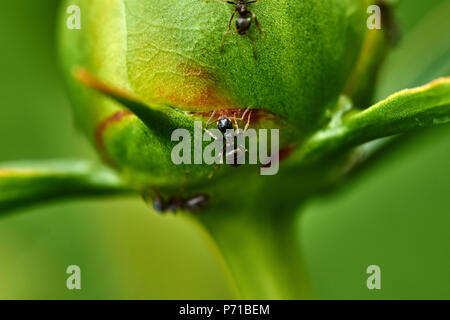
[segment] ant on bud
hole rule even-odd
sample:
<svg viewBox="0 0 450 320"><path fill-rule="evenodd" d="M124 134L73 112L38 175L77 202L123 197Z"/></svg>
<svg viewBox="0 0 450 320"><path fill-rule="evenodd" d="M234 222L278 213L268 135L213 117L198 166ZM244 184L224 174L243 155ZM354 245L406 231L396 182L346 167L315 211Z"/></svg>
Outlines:
<svg viewBox="0 0 450 320"><path fill-rule="evenodd" d="M143 192L142 196L145 202L148 203L152 202L154 210L160 213L164 213L170 211L175 213L176 211L181 210L192 212L196 212L200 211L206 207L210 197L208 194L197 194L192 196L186 197L183 196L185 185L187 184L189 173L186 173L185 181L180 189L178 194L167 199L164 199L155 187L152 187L153 193L153 198L150 190Z"/></svg>
<svg viewBox="0 0 450 320"><path fill-rule="evenodd" d="M229 117L221 116L216 120L212 120L217 112L214 111L207 122L206 127L207 127L216 121L218 130L222 133L223 137L223 151L216 157L220 157L220 163L223 163L223 154L225 154L226 158L233 157L233 161L231 161L233 166L241 166L237 162L238 156L243 154L247 152L246 147L239 144L235 145L235 142L238 137L244 135L248 128L249 127L253 110L247 108L243 113L241 117L237 118L235 112L233 117ZM241 130L238 125L237 121L243 121L248 113L247 122L245 126L244 130ZM203 127L201 128L215 140L219 139L215 135L205 128ZM234 120L235 128L233 130L233 124L231 120Z"/></svg>
<svg viewBox="0 0 450 320"><path fill-rule="evenodd" d="M186 211L195 212L199 211L205 207L209 199L209 196L205 194L199 194L194 196L186 198L179 196L174 196L168 199L169 200L164 200L160 195L156 195L153 201L153 208L158 212L165 212L170 211L175 212L180 209Z"/></svg>
<svg viewBox="0 0 450 320"><path fill-rule="evenodd" d="M252 43L254 58L257 59L255 39L253 37L248 31L251 27L252 21L254 21L262 39L264 36L257 18L253 12L247 8L248 5L254 3L259 2L259 0L236 0L232 1L224 0L219 1L235 6L235 9L229 21L228 26L228 31L224 33L220 50L222 53L224 46L226 36L236 33L240 35L247 35L250 39ZM236 14L238 12L238 16L236 20L236 30L230 31L232 22Z"/></svg>

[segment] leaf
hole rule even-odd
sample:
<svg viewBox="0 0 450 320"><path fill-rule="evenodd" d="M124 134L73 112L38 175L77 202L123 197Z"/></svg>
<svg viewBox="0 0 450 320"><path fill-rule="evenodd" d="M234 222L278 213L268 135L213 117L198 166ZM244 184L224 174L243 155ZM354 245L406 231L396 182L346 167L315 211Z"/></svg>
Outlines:
<svg viewBox="0 0 450 320"><path fill-rule="evenodd" d="M449 2L439 0L428 2L422 2L418 0L403 2L394 11L401 19L397 20L401 23L401 32L404 36L402 40L389 56L382 71L376 96L380 99L406 87L413 87L437 78L450 75L450 66L449 43L443 42L440 34L433 31L438 29L445 30L450 26L447 15ZM356 178L369 167L384 158L401 145L409 143L420 135L421 131L410 134L390 137L368 142L357 147L352 153L350 159L351 165L347 166L347 174L345 178L347 182ZM360 108L364 107L354 94L351 97L355 105ZM360 86L365 86L364 80Z"/></svg>
<svg viewBox="0 0 450 320"><path fill-rule="evenodd" d="M399 45L391 54L383 67L382 74L377 91L378 98L384 97L404 88L417 86L421 84L426 83L436 78L450 75L450 41L443 41L441 30L449 30L450 26L450 19L448 19L448 13L450 9L450 1L426 2L414 1L418 4L411 4L410 1L403 1L399 7L399 14L404 15L404 20L409 16L410 24L414 23L413 27L407 30L403 39Z"/></svg>
<svg viewBox="0 0 450 320"><path fill-rule="evenodd" d="M127 91L127 90L110 85L102 81L90 73L85 69L81 67L74 68L74 77L91 88L108 96L128 109L144 122L149 129L158 133L158 128L162 128L162 131L167 131L167 128L173 127L167 115L164 111L164 109L169 107L161 104L149 104L145 103L137 96L131 92Z"/></svg>
<svg viewBox="0 0 450 320"><path fill-rule="evenodd" d="M306 144L292 158L305 162L313 161L338 151L348 149L373 140L419 129L450 123L450 77L438 79L424 86L413 89L407 89L399 92L363 111L348 115L339 121L334 121L325 129L318 132L310 138Z"/></svg>
<svg viewBox="0 0 450 320"><path fill-rule="evenodd" d="M384 62L386 57L391 50L398 42L401 37L401 32L397 20L396 14L394 10L392 1L379 0L374 3L381 7L382 23L382 29L367 29L364 41L357 64L356 64L352 74L347 81L346 86L344 90L344 94L350 97L354 104L359 108L364 109L370 106L374 101L374 95L379 76L380 66Z"/></svg>
<svg viewBox="0 0 450 320"><path fill-rule="evenodd" d="M131 192L131 190L127 189L117 175L108 168L85 161L64 160L66 161L27 162L4 164L0 165L0 213L4 213L9 210L16 209L31 205L59 199L90 196L100 196L121 194Z"/></svg>

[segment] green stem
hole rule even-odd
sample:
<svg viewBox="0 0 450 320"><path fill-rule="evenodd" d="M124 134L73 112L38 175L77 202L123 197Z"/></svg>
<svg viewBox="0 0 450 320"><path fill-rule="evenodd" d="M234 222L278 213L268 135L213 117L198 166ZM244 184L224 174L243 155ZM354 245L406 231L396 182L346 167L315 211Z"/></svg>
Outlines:
<svg viewBox="0 0 450 320"><path fill-rule="evenodd" d="M247 299L311 299L310 285L306 274L295 221L295 215L278 211L264 212L259 208L244 208L240 210L216 210L212 213L203 215L199 219L215 240L226 261L240 293L240 298Z"/></svg>

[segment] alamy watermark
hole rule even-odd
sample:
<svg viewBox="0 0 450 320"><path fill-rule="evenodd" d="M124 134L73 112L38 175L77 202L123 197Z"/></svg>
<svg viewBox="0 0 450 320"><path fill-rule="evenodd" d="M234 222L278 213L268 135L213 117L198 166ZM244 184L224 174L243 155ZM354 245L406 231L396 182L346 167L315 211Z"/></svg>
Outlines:
<svg viewBox="0 0 450 320"><path fill-rule="evenodd" d="M367 28L371 30L375 29L380 30L382 27L381 12L381 8L377 5L370 5L367 9L367 14L371 14L370 15L367 20Z"/></svg>
<svg viewBox="0 0 450 320"><path fill-rule="evenodd" d="M75 5L71 5L67 7L66 12L69 16L66 21L66 25L68 29L72 30L74 29L78 30L81 29L81 10L79 6Z"/></svg>
<svg viewBox="0 0 450 320"><path fill-rule="evenodd" d="M77 265L71 265L67 267L66 272L66 273L70 275L67 279L66 281L66 285L67 289L72 290L81 290L81 270L79 266Z"/></svg>
<svg viewBox="0 0 450 320"><path fill-rule="evenodd" d="M370 275L367 279L366 284L368 289L371 290L381 290L381 268L377 265L371 265L367 267L366 272L366 273Z"/></svg>
<svg viewBox="0 0 450 320"><path fill-rule="evenodd" d="M66 21L67 28L71 30L75 29L77 30L81 29L81 10L79 6L75 5L71 5L67 7L66 12L69 15ZM382 27L381 14L381 10L380 6L376 5L370 5L367 9L367 14L371 14L370 15L367 20L367 28L372 30L373 29L381 29Z"/></svg>
<svg viewBox="0 0 450 320"><path fill-rule="evenodd" d="M238 128L223 130L202 128L202 121L195 121L194 126L194 134L193 139L189 130L181 128L174 130L171 136L171 141L180 142L173 147L171 154L172 162L177 165L184 164L205 164L210 165L217 164L240 165L245 164L248 157L248 164L261 164L260 175L274 175L278 173L279 167L279 129L260 129L257 131L251 128L244 130ZM203 150L203 142L210 142ZM269 143L270 145L270 155L269 152Z"/></svg>

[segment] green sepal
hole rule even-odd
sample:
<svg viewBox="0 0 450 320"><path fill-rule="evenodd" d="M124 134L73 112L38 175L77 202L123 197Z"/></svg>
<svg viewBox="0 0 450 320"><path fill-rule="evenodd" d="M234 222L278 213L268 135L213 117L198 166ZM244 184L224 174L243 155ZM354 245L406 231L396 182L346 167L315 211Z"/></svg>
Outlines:
<svg viewBox="0 0 450 320"><path fill-rule="evenodd" d="M124 185L121 179L111 170L101 165L81 160L52 160L43 162L35 161L0 164L0 213L4 213L10 210L22 208L28 206L55 200L71 198L101 196L107 196L131 193L134 192Z"/></svg>
<svg viewBox="0 0 450 320"><path fill-rule="evenodd" d="M392 95L386 99L363 111L348 114L339 119L332 121L329 126L313 135L293 156L291 161L306 163L318 160L336 152L348 149L373 140L424 128L450 123L450 77L438 79L424 86L412 89L407 89Z"/></svg>

